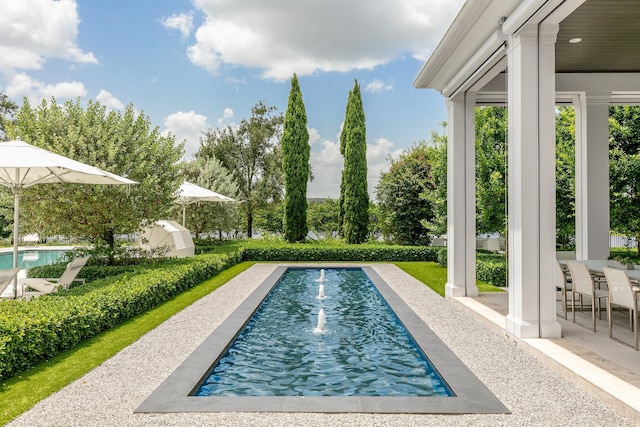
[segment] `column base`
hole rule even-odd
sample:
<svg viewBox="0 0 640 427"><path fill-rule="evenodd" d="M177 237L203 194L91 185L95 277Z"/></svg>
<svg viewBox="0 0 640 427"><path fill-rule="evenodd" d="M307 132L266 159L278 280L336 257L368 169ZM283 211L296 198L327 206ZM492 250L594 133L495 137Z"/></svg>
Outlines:
<svg viewBox="0 0 640 427"><path fill-rule="evenodd" d="M445 286L445 297L449 298L454 297L478 297L478 289L475 284L471 285L467 285L466 287L458 287L448 281Z"/></svg>
<svg viewBox="0 0 640 427"><path fill-rule="evenodd" d="M519 338L561 338L561 326L558 322L554 320L543 322L539 325L536 323L525 322L515 318L510 314L506 317L505 326L507 333Z"/></svg>

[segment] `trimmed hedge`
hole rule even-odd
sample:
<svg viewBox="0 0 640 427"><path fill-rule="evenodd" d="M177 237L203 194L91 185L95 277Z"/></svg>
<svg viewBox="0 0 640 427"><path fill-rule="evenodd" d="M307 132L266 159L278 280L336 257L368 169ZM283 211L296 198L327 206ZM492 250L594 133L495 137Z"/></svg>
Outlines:
<svg viewBox="0 0 640 427"><path fill-rule="evenodd" d="M506 256L481 250L476 251L476 278L482 281L498 287L507 287L507 267L505 257ZM447 253L445 249L444 251L439 252L437 261L439 265L446 268L447 266Z"/></svg>
<svg viewBox="0 0 640 427"><path fill-rule="evenodd" d="M85 265L80 271L77 277L83 279L87 282L91 282L99 279L116 276L125 273L131 273L139 271L143 268L148 267L153 264L147 264L145 265L121 265L115 266ZM33 278L57 278L62 275L66 268L66 263L56 263L56 264L34 267L30 268L27 272L28 277Z"/></svg>
<svg viewBox="0 0 640 427"><path fill-rule="evenodd" d="M243 251L243 261L303 261L312 262L345 261L372 262L378 261L387 262L416 261L437 261L438 255L444 248L437 247L390 246L372 245L329 245L287 244L271 243L273 244L247 245Z"/></svg>
<svg viewBox="0 0 640 427"><path fill-rule="evenodd" d="M117 276L99 279L78 287L26 301L22 300L0 302L0 379L7 378L36 364L73 347L82 341L116 325L157 305L240 262L241 258L239 251L224 255L201 255L191 258L169 260L152 264L136 266L133 272L125 272Z"/></svg>

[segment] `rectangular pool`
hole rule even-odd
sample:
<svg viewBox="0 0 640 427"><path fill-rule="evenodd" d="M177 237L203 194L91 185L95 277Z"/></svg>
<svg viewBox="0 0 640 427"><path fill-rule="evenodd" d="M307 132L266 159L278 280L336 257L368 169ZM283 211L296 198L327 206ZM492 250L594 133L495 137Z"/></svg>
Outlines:
<svg viewBox="0 0 640 427"><path fill-rule="evenodd" d="M200 396L451 396L451 391L387 304L362 269L315 269L291 268L286 271L202 384L194 394Z"/></svg>
<svg viewBox="0 0 640 427"><path fill-rule="evenodd" d="M408 332L418 349L427 356L434 368L445 381L453 396L433 395L428 396L410 395L383 396L375 395L354 395L345 390L342 395L320 396L316 395L256 396L195 396L200 385L204 383L219 360L223 358L246 324L289 267L279 265L230 316L142 403L134 412L220 412L224 411L307 412L341 413L348 412L377 413L431 413L450 414L473 413L509 413L507 409L408 306L376 272L373 267L361 267L363 271L392 310L397 319ZM326 328L327 333L336 325L332 325L328 314ZM325 291L328 296L332 296L327 285ZM344 345L351 345L352 339ZM314 325L305 325L312 329ZM332 266L321 266L328 269Z"/></svg>

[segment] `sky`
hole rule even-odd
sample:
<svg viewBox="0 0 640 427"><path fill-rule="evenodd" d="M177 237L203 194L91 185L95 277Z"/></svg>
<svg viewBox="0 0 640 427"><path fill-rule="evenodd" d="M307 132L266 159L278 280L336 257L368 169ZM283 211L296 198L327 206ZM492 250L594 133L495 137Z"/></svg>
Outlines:
<svg viewBox="0 0 640 427"><path fill-rule="evenodd" d="M443 97L434 90L413 88L414 79L460 9L464 0L110 0L0 0L0 90L20 106L26 96L32 106L53 96L59 104L68 99L95 100L113 110L122 110L129 104L149 117L153 126L176 137L176 142L185 142L185 161L193 158L204 130L236 125L251 116L251 108L261 101L285 114L293 74L297 74L305 105L315 180L308 187L308 197L338 197L343 159L339 152L339 135L344 118L348 94L357 79L360 86L366 121L369 194L373 196L381 172L389 169L388 159L421 140L429 140L433 131L442 132L441 124L447 116Z"/></svg>

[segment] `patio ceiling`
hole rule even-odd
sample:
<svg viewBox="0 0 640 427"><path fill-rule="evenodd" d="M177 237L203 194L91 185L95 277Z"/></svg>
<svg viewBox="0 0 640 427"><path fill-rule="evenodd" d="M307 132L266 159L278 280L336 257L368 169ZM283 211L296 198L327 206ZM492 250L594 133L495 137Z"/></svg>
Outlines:
<svg viewBox="0 0 640 427"><path fill-rule="evenodd" d="M556 72L640 72L640 0L588 0L561 22L556 45ZM577 38L583 39L578 43L570 43L569 40Z"/></svg>
<svg viewBox="0 0 640 427"><path fill-rule="evenodd" d="M557 82L559 91L573 91L578 82L588 81L590 87L610 88L614 91L635 92L633 103L640 102L640 51L640 0L587 0L561 21L555 47L556 51L555 62L558 77L564 75L568 77ZM537 15L533 20L540 20L560 8L582 0L525 0L521 2L497 0L467 0L447 32L416 77L413 85L417 88L432 88L438 90L446 97L453 95L459 90L469 89L473 86L481 92L504 92L505 84L504 75L498 75L492 80L478 75L480 68L490 63L494 70L506 67L504 40L499 29L504 16L512 30L528 21L518 9L528 9L527 13ZM580 43L570 43L569 40L581 38Z"/></svg>

